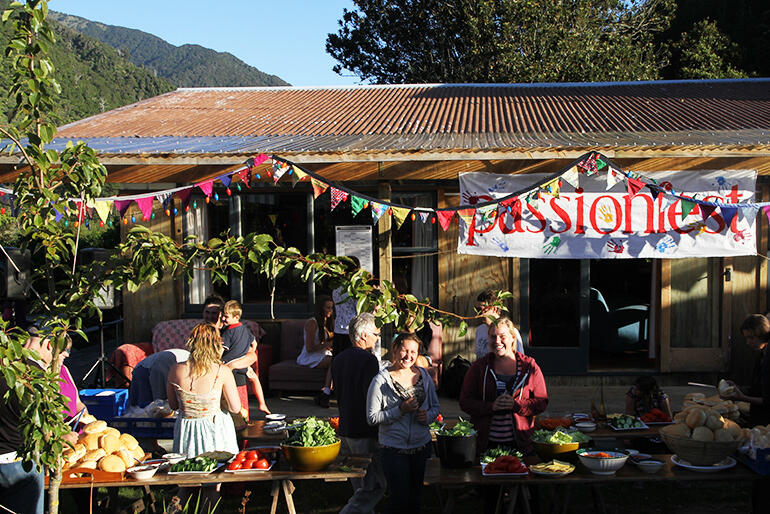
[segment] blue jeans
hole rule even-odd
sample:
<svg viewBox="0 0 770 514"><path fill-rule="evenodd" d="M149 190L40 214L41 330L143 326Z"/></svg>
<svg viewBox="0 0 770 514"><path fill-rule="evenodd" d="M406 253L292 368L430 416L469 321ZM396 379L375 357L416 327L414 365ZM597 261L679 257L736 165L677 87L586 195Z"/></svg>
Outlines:
<svg viewBox="0 0 770 514"><path fill-rule="evenodd" d="M44 477L43 472L34 467L28 472L24 471L21 460L13 463L5 464L0 464L0 505L18 514L42 514L44 502Z"/></svg>
<svg viewBox="0 0 770 514"><path fill-rule="evenodd" d="M383 468L390 493L390 512L399 514L420 512L420 505L426 462L430 452L430 446L427 445L413 454L405 454L390 448L381 449Z"/></svg>

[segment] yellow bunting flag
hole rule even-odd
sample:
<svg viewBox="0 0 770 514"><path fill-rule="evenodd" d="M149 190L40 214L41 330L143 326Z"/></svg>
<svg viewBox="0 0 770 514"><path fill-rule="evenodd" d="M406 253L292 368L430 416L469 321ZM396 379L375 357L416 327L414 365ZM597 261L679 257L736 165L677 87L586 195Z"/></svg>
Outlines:
<svg viewBox="0 0 770 514"><path fill-rule="evenodd" d="M560 187L559 182L559 178L556 178L546 183L541 186L544 192L553 196L556 198L559 198Z"/></svg>
<svg viewBox="0 0 770 514"><path fill-rule="evenodd" d="M276 225L277 219L277 214L270 214L268 216L274 226Z"/></svg>
<svg viewBox="0 0 770 514"><path fill-rule="evenodd" d="M93 208L97 213L99 217L105 224L108 220L109 215L113 202L111 201L94 201L93 203L89 202L86 206Z"/></svg>
<svg viewBox="0 0 770 514"><path fill-rule="evenodd" d="M457 210L458 215L466 224L466 226L470 226L474 219L476 211L476 209L472 208Z"/></svg>
<svg viewBox="0 0 770 514"><path fill-rule="evenodd" d="M397 229L399 229L406 219L411 209L392 206L393 216L396 222Z"/></svg>
<svg viewBox="0 0 770 514"><path fill-rule="evenodd" d="M315 178L311 177L311 182L314 194L314 198L317 198L326 191L329 186L326 184Z"/></svg>
<svg viewBox="0 0 770 514"><path fill-rule="evenodd" d="M292 171L291 176L293 184L294 186L298 182L304 179L307 175L307 174L297 167L296 166L292 166Z"/></svg>

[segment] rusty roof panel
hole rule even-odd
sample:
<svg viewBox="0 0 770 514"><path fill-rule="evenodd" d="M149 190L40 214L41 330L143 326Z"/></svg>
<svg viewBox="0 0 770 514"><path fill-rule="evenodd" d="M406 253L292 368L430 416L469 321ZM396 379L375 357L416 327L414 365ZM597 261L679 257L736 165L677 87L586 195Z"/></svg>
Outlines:
<svg viewBox="0 0 770 514"><path fill-rule="evenodd" d="M221 137L219 152L230 152L238 140L280 142L280 148L297 147L299 141L306 141L307 150L319 149L311 142L322 141L326 149L350 149L350 144L380 146L371 141L391 141L383 136L404 136L394 139L400 148L418 150L429 148L476 148L475 143L497 147L516 146L532 137L546 147L560 146L565 135L596 134L606 145L615 143L600 136L610 134L654 134L653 142L669 133L696 131L770 131L770 79L745 79L737 80L632 82L626 83L461 85L428 85L358 86L316 88L296 87L270 88L191 88L179 90L69 124L61 128L60 136L68 138L139 138L149 147L166 144L172 138L192 138L179 151L184 153L192 147L209 149Z"/></svg>

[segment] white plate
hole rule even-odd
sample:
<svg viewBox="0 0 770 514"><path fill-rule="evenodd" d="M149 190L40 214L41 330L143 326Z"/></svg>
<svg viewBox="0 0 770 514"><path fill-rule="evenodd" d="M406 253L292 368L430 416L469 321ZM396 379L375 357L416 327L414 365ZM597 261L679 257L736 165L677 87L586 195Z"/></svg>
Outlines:
<svg viewBox="0 0 770 514"><path fill-rule="evenodd" d="M236 470L230 470L225 467L225 473L234 473L238 474L243 473L249 473L254 472L254 473L270 471L276 463L278 461L274 460L270 462L269 468L263 469L250 469L252 468L246 470L242 469ZM234 456L228 463L232 462L235 458Z"/></svg>
<svg viewBox="0 0 770 514"><path fill-rule="evenodd" d="M210 471L182 471L174 472L169 470L167 473L169 475L181 476L194 475L206 475L217 472L222 469L224 465L220 465Z"/></svg>
<svg viewBox="0 0 770 514"><path fill-rule="evenodd" d="M709 466L699 466L693 465L686 461L680 458L676 455L671 455L671 462L678 466L695 471L702 472L716 472L731 468L736 465L736 461L733 457L728 457L719 463Z"/></svg>
<svg viewBox="0 0 770 514"><path fill-rule="evenodd" d="M534 474L540 476L551 477L556 478L560 477L565 476L573 472L575 468L574 469L574 465L571 470L561 472L557 472L539 471L533 468L529 468L529 471Z"/></svg>
<svg viewBox="0 0 770 514"><path fill-rule="evenodd" d="M274 421L281 421L285 420L286 416L285 414L281 414L276 413L272 414L269 414L265 416L267 420Z"/></svg>

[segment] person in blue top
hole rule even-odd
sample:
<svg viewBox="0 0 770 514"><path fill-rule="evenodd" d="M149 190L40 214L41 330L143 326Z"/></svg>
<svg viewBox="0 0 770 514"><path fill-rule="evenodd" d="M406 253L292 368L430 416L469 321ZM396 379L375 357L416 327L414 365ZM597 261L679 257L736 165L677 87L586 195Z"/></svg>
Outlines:
<svg viewBox="0 0 770 514"><path fill-rule="evenodd" d="M426 370L415 365L419 352L421 341L414 333L402 333L393 342L391 366L380 371L370 383L367 398L367 421L371 425L379 427L378 435L384 472L390 492L390 513L419 512L426 461L430 453L431 436L428 425L434 421L439 413L439 403L433 382Z"/></svg>

